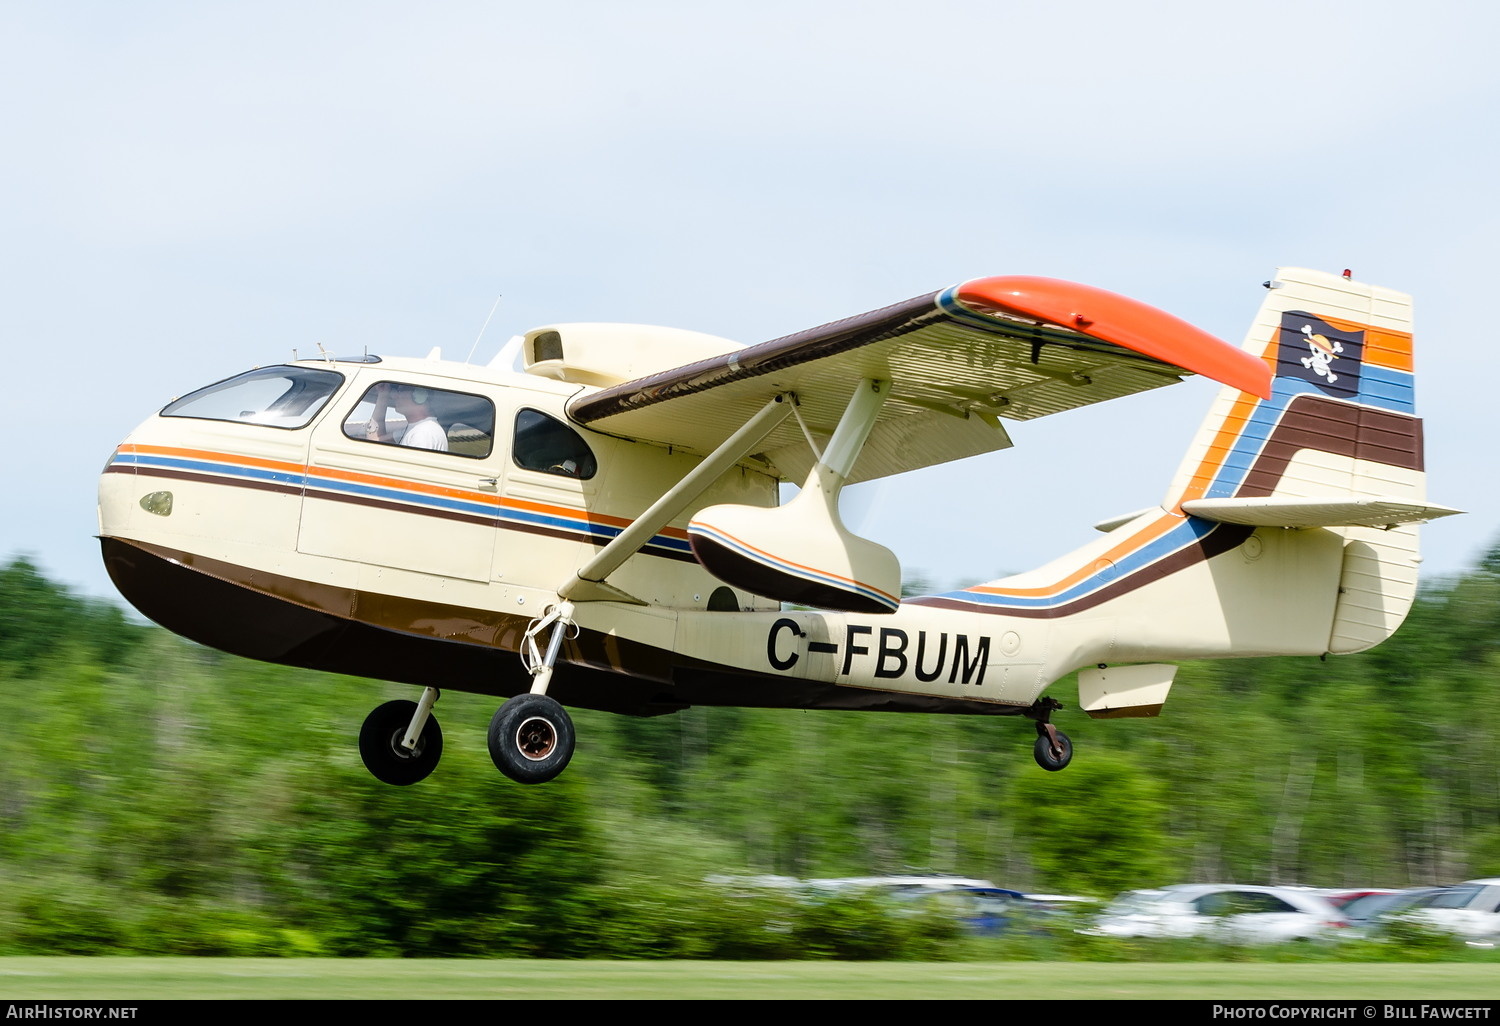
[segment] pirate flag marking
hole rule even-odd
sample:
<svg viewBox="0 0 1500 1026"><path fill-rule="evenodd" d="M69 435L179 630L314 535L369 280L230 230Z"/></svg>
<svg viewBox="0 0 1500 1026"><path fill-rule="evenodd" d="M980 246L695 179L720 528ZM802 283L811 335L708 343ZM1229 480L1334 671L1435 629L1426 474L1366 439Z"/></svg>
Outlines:
<svg viewBox="0 0 1500 1026"><path fill-rule="evenodd" d="M1344 398L1353 398L1358 394L1365 332L1339 329L1312 315L1295 311L1283 312L1278 338L1277 377L1297 378L1314 384L1327 394Z"/></svg>

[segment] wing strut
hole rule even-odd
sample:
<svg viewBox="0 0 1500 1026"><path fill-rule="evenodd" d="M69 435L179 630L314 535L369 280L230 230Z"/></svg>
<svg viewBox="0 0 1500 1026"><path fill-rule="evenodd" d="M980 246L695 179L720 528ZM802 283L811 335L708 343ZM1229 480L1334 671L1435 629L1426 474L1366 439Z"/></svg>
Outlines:
<svg viewBox="0 0 1500 1026"><path fill-rule="evenodd" d="M611 541L559 588L557 594L561 600L621 599L622 593L601 586L603 581L627 559L641 548L727 470L747 455L793 411L794 399L788 392L777 395Z"/></svg>

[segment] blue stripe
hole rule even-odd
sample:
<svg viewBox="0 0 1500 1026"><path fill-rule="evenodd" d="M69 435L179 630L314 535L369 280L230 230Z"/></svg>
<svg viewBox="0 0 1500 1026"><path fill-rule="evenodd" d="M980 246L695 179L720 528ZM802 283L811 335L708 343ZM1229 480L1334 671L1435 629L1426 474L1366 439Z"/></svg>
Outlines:
<svg viewBox="0 0 1500 1026"><path fill-rule="evenodd" d="M117 464L166 469L190 470L279 483L301 484L304 479L303 473L289 473L188 459L138 454L118 454L111 462Z"/></svg>
<svg viewBox="0 0 1500 1026"><path fill-rule="evenodd" d="M1220 525L1189 516L1165 534L1123 557L1110 569L1094 572L1076 584L1051 596L1034 597L990 594L963 590L941 594L937 597L991 606L1040 609L1063 605L1085 597L1098 589L1115 583L1182 549L1199 542Z"/></svg>
<svg viewBox="0 0 1500 1026"><path fill-rule="evenodd" d="M1414 414L1414 375L1409 372L1366 364L1362 367L1359 395L1360 400L1374 406L1401 413Z"/></svg>
<svg viewBox="0 0 1500 1026"><path fill-rule="evenodd" d="M308 476L303 472L279 472L233 464L133 453L115 453L109 464L207 473L225 477L305 486L311 497L332 499L335 494L346 494L402 502L410 505L496 518L498 524L504 521L550 527L579 534L600 544L620 535L624 528L594 524L581 517L575 519L508 509L491 503L476 502L359 483ZM653 549L676 554L692 554L688 540L656 535L642 547L642 552Z"/></svg>
<svg viewBox="0 0 1500 1026"><path fill-rule="evenodd" d="M1329 398L1324 391L1305 379L1290 377L1279 377L1273 380L1273 398L1257 403L1245 425L1204 493L1207 498L1232 497L1243 481L1293 399L1302 395ZM1359 400L1334 399L1355 408L1363 405L1409 415L1413 413L1411 374L1386 368L1365 367Z"/></svg>
<svg viewBox="0 0 1500 1026"><path fill-rule="evenodd" d="M496 508L493 504L472 502L391 488L317 478L310 478L307 483L307 490L310 497L320 497L317 492L328 492L358 495L403 502L410 504L483 516L493 516Z"/></svg>

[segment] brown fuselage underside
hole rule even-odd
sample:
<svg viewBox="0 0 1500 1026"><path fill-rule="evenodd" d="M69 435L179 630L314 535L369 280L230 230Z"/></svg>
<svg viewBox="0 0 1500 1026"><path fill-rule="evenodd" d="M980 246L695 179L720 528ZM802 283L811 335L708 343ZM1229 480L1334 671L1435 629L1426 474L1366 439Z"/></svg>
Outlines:
<svg viewBox="0 0 1500 1026"><path fill-rule="evenodd" d="M530 680L517 653L528 620L490 612L348 591L256 571L149 544L102 537L103 558L111 578L124 597L148 618L173 632L213 648L254 659L336 673L504 697L529 691ZM662 650L584 630L566 644L548 692L564 705L646 717L679 711L692 705L1011 715L1024 711L1012 706L878 691L755 673L684 658ZM413 633L409 627L418 621L428 633Z"/></svg>

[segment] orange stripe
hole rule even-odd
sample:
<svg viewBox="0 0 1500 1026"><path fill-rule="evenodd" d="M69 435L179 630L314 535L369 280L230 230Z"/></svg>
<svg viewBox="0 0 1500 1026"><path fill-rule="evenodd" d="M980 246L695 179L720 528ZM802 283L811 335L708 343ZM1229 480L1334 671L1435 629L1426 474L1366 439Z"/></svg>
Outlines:
<svg viewBox="0 0 1500 1026"><path fill-rule="evenodd" d="M1242 392L1231 407L1210 443L1203 459L1181 496L1176 499L1172 507L1172 512L1179 512L1182 502L1202 497L1225 462L1235 443L1242 434L1259 400L1255 397Z"/></svg>
<svg viewBox="0 0 1500 1026"><path fill-rule="evenodd" d="M1365 338L1362 362L1406 372L1413 372L1413 337L1412 333L1373 327L1367 324L1318 315L1333 327L1350 332L1365 332Z"/></svg>
<svg viewBox="0 0 1500 1026"><path fill-rule="evenodd" d="M1100 559L1118 563L1119 558L1130 554L1164 534L1181 522L1180 517L1164 516L1096 558L1089 566L1081 567L1059 581L1037 588L1003 588L986 585L974 586L963 590L970 592L1018 597L1044 597L1065 589L1088 578L1095 572L1095 565Z"/></svg>
<svg viewBox="0 0 1500 1026"><path fill-rule="evenodd" d="M568 509L576 516L581 515L590 522L606 526L615 526L622 527L630 525L633 521L628 519L599 514L584 514L566 507L559 507L524 499L514 498L501 499L501 505L506 508L553 515L558 509Z"/></svg>
<svg viewBox="0 0 1500 1026"><path fill-rule="evenodd" d="M495 505L501 504L499 496L467 489L462 489L339 469L311 466L307 466L307 471L310 479L323 478L384 487L389 487L431 495Z"/></svg>
<svg viewBox="0 0 1500 1026"><path fill-rule="evenodd" d="M117 448L119 452L183 457L207 460L213 462L240 464L270 470L300 473L307 469L304 464L237 455L231 456L223 453L207 450L138 444L123 444Z"/></svg>
<svg viewBox="0 0 1500 1026"><path fill-rule="evenodd" d="M634 523L632 519L597 513L584 513L568 507L559 507L517 498L505 498L500 501L503 508L536 512L548 515L555 515L560 510L565 511L576 517L580 516L589 523L622 528L630 526ZM679 528L665 527L657 534L684 540L688 537L686 530Z"/></svg>
<svg viewBox="0 0 1500 1026"><path fill-rule="evenodd" d="M135 444L121 444L117 452L189 458L311 476L417 492L431 495L495 505L500 508L522 509L547 515L568 517L603 526L626 527L633 523L631 519L599 514L590 514L573 508L557 506L517 499L509 499L490 493L447 487L359 472L312 466L304 464L190 448ZM687 532L680 528L667 527L657 534L680 540L687 540Z"/></svg>

